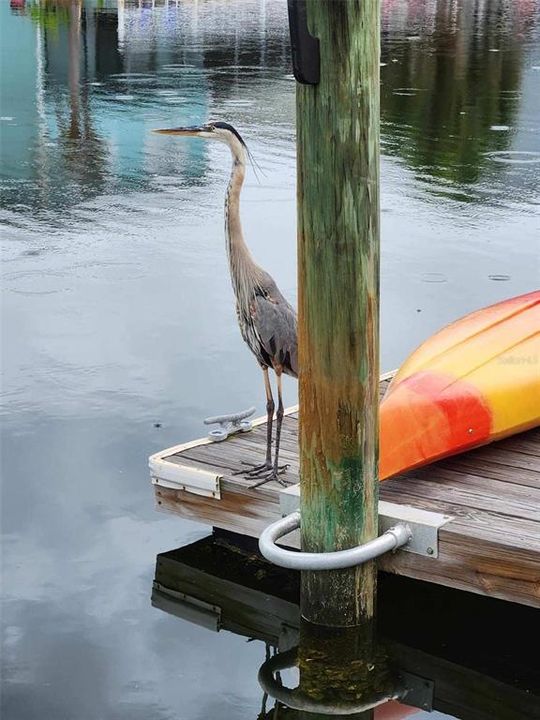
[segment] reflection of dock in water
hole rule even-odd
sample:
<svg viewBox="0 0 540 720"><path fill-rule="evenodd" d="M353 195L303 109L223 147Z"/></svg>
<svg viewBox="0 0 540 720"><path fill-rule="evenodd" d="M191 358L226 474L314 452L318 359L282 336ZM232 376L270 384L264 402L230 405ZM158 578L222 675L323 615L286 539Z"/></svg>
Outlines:
<svg viewBox="0 0 540 720"><path fill-rule="evenodd" d="M536 429L383 482L380 488L381 500L453 516L451 520L438 530L438 557L401 552L379 558L379 569L410 577L540 608L540 430ZM250 432L235 435L223 442L215 443L202 439L161 452L153 456L150 463L158 509L248 536L258 537L264 528L280 517L280 487L274 483L254 490L248 488L252 481L233 474L242 468L241 460L257 460L264 456L266 428L263 420ZM290 465L286 476L289 482L298 482L297 409L291 408L284 420L281 459ZM387 376L381 383L381 394L389 381Z"/></svg>
<svg viewBox="0 0 540 720"><path fill-rule="evenodd" d="M464 719L487 720L501 719L530 720L540 717L540 675L535 658L534 642L523 643L538 624L535 610L445 589L408 579L382 576L378 604L379 637L393 668L407 677L423 678L425 691L420 697L421 705ZM300 628L299 595L299 574L269 565L257 554L255 541L216 531L215 536L205 538L185 547L158 555L152 600L154 606L178 617L217 632L225 630L262 642L282 653L296 645Z"/></svg>

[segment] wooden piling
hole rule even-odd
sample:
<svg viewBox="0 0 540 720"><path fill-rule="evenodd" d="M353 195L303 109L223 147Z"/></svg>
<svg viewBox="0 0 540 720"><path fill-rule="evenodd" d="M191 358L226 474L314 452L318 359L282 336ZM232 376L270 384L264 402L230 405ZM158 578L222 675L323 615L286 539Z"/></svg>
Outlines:
<svg viewBox="0 0 540 720"><path fill-rule="evenodd" d="M302 546L305 551L320 552L350 548L377 536L378 459L379 295L379 61L380 53L379 0L307 1L309 31L320 40L320 83L297 87L299 319L300 412L299 429L301 486ZM375 563L348 570L302 573L302 614L311 622L331 626L363 625L373 617L376 574Z"/></svg>

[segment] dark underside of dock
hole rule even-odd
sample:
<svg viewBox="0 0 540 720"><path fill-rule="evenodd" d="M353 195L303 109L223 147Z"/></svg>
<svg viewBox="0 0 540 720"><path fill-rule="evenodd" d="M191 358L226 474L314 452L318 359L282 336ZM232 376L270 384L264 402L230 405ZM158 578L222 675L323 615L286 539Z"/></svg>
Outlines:
<svg viewBox="0 0 540 720"><path fill-rule="evenodd" d="M441 527L438 534L438 558L401 551L381 558L378 567L385 571L540 608L540 428L381 482L380 500L447 515L453 518ZM252 481L234 473L242 469L242 461L258 462L265 456L266 424L261 419L250 432L238 434L221 443L211 443L204 439L178 446L152 456L150 466L158 509L240 534L258 537L267 525L281 517L280 492L283 488L274 482L251 490ZM291 484L298 483L298 416L296 408L291 408L284 419L281 459L290 465L284 478ZM390 381L384 377L381 381L381 395Z"/></svg>

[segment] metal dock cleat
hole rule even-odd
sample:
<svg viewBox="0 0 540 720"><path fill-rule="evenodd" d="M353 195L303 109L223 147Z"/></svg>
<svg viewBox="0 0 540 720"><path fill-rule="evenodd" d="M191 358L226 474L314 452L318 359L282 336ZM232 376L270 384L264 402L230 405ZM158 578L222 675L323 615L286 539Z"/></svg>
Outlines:
<svg viewBox="0 0 540 720"><path fill-rule="evenodd" d="M208 439L214 442L220 442L226 440L229 436L238 432L247 432L251 430L253 426L252 421L248 420L255 412L255 406L248 409L237 413L209 417L203 420L205 425L210 425L217 424L219 427L212 430L208 433Z"/></svg>

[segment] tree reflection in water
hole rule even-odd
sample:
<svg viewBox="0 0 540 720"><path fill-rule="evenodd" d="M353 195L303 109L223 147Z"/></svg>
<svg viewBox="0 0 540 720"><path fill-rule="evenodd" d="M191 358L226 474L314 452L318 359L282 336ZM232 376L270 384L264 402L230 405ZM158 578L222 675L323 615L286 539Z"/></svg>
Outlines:
<svg viewBox="0 0 540 720"><path fill-rule="evenodd" d="M241 87L246 97L265 84L269 69L284 76L290 74L288 28L272 26L269 36L264 7L255 22L243 22L229 44L219 42L213 18L204 5L126 2L97 9L94 2L81 0L37 0L12 4L12 13L25 14L36 26L38 64L44 69L35 86L42 99L42 132L31 165L39 192L29 194L29 201L42 207L83 200L111 191L148 187L148 160L145 153L149 108L168 115L177 107L177 122L204 121L213 98L226 98ZM445 0L429 3L382 0L381 134L383 154L402 157L432 193L450 193L464 201L478 198L469 187L479 179L491 152L507 151L511 146L516 118L521 103L524 65L537 16L534 3L519 3ZM281 86L278 98L275 83L264 100L292 106L293 82ZM160 93L182 92L186 102L171 106L171 97L156 94L157 75ZM18 203L18 191L4 192L8 204ZM163 70L172 63L178 69L167 77ZM233 115L238 123L244 112L239 108ZM282 121L293 123L295 119L285 114ZM504 173L504 166L497 165L492 171ZM264 106L260 107L260 122L264 122ZM206 170L200 165L198 177ZM118 132L123 139L118 148Z"/></svg>
<svg viewBox="0 0 540 720"><path fill-rule="evenodd" d="M441 0L428 5L420 4L384 2L381 83L382 133L384 152L401 156L418 171L458 184L469 184L477 181L486 160L486 152L503 150L509 147L513 125L520 105L523 68L526 57L524 38L534 29L535 15L533 3L508 3L504 1L459 3L455 0ZM412 6L417 12L407 11ZM463 199L474 197L464 194Z"/></svg>

